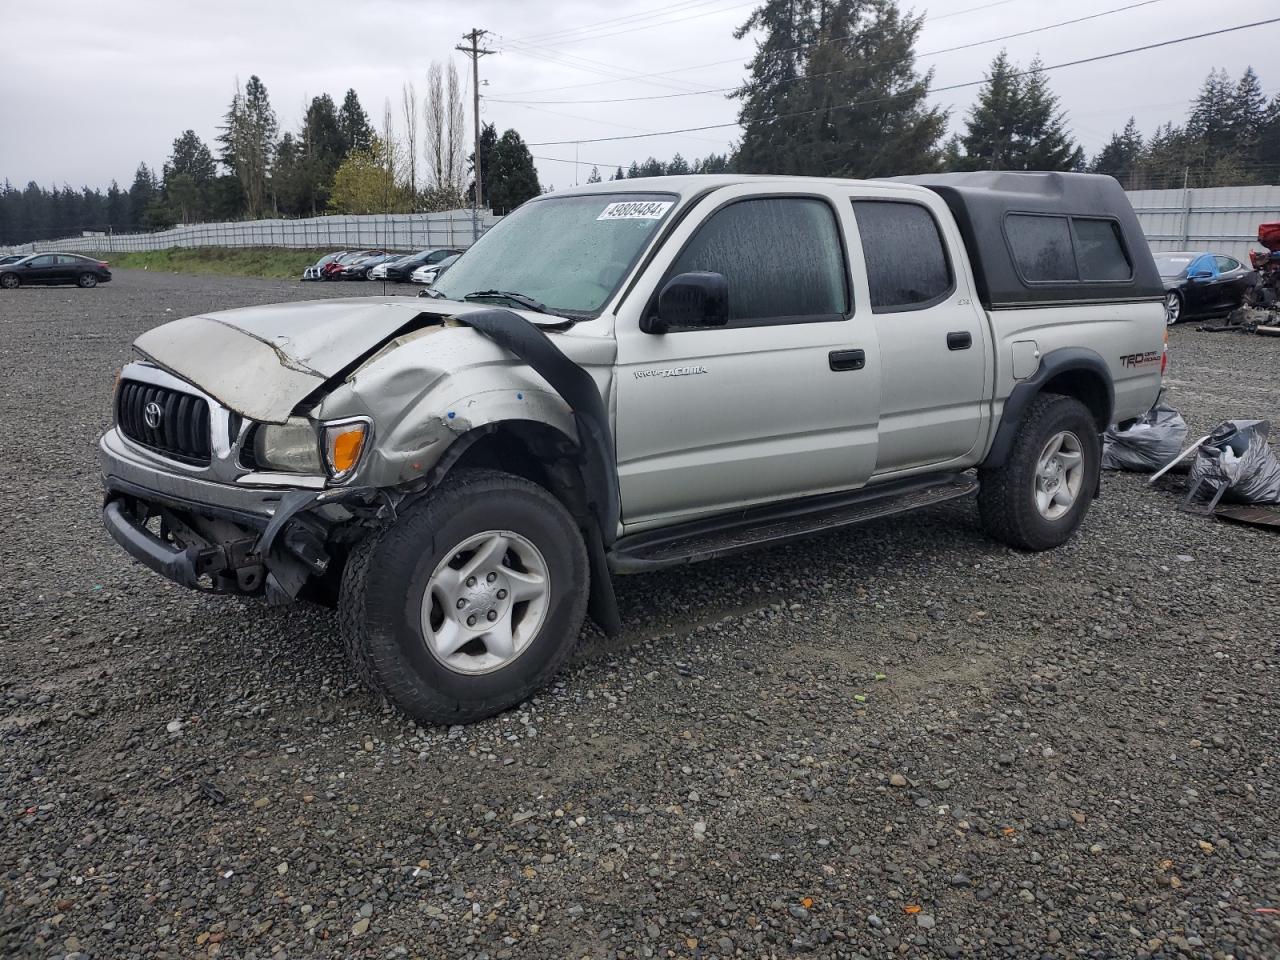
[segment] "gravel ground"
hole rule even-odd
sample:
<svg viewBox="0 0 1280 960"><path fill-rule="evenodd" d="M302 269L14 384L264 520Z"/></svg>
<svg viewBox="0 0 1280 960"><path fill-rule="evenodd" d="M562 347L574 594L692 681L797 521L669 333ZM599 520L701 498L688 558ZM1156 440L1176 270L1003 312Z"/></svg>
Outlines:
<svg viewBox="0 0 1280 960"><path fill-rule="evenodd" d="M0 955L8 957L794 957L1280 957L1280 616L1280 537L1177 513L1178 485L1151 491L1135 476L1110 476L1079 538L1055 553L1024 556L984 540L969 502L761 553L618 582L626 634L610 642L589 629L562 682L522 710L464 729L416 729L360 688L341 655L331 614L187 593L129 562L102 532L93 442L108 422L112 376L133 337L157 322L213 308L370 289L123 272L100 290L24 290L0 295L0 352L10 373L0 384L0 506L11 531L0 550ZM1198 433L1227 415L1280 417L1280 342L1174 329L1169 393Z"/></svg>

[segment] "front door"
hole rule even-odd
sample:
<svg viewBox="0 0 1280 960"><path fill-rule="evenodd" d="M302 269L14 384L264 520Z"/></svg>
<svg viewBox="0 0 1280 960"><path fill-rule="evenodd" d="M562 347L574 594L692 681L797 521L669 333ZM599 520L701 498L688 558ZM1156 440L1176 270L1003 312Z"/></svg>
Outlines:
<svg viewBox="0 0 1280 960"><path fill-rule="evenodd" d="M49 283L53 280L57 270L56 255L52 254L46 254L34 258L26 264L22 279L24 283L39 284Z"/></svg>
<svg viewBox="0 0 1280 960"><path fill-rule="evenodd" d="M854 314L843 236L850 217L833 196L798 190L759 197L759 188L745 186L719 189L670 236L635 288L655 292L672 276L706 270L727 278L730 317L727 327L643 333L638 320L655 306L655 296L625 304L618 317L616 438L624 522L631 527L694 517L753 504L860 486L869 478L875 462L879 365L871 318Z"/></svg>
<svg viewBox="0 0 1280 960"><path fill-rule="evenodd" d="M985 316L976 303L963 262L960 237L946 234L941 224L950 222L950 217L922 202L873 193L852 198L867 274L867 282L882 364L877 475L945 463L967 455L979 444L985 425L991 350Z"/></svg>

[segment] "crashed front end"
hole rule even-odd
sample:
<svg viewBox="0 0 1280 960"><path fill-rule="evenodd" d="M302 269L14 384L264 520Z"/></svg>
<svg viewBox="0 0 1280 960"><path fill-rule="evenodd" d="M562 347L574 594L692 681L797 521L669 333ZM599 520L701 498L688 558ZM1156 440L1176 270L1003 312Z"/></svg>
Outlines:
<svg viewBox="0 0 1280 960"><path fill-rule="evenodd" d="M343 479L352 475L371 439L372 426L364 419L312 424L299 417L282 424L269 424L245 418L200 389L153 364L141 360L123 368L115 398L115 425L99 441L99 457L105 494L103 517L108 532L130 555L158 573L186 587L209 592L261 595L278 604L296 598L310 580L323 581L345 544L361 537L385 507L371 489L343 486ZM308 433L313 437L314 471L306 472L312 454L306 450ZM272 457L292 470L272 469Z"/></svg>

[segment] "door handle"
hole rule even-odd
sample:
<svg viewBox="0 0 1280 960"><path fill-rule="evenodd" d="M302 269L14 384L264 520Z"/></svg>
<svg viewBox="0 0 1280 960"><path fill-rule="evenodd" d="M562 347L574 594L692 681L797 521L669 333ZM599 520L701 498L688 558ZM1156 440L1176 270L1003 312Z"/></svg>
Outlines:
<svg viewBox="0 0 1280 960"><path fill-rule="evenodd" d="M847 371L864 369L865 363L865 351L860 349L852 349L848 350L838 350L829 352L829 366L832 371Z"/></svg>
<svg viewBox="0 0 1280 960"><path fill-rule="evenodd" d="M959 331L947 333L947 343L948 349L953 351L970 349L972 345L972 336L970 332L966 331Z"/></svg>

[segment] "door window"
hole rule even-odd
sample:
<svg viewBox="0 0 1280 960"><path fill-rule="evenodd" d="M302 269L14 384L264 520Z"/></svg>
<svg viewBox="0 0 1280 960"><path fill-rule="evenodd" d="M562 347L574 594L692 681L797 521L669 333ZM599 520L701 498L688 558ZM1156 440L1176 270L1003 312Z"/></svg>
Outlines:
<svg viewBox="0 0 1280 960"><path fill-rule="evenodd" d="M1230 272L1240 269L1241 265L1240 262L1232 258L1224 256L1217 256L1214 258L1218 270L1223 273Z"/></svg>
<svg viewBox="0 0 1280 960"><path fill-rule="evenodd" d="M912 202L855 200L853 204L867 270L870 298L874 313L925 308L944 299L953 289L954 279L944 243L936 220L927 208Z"/></svg>
<svg viewBox="0 0 1280 960"><path fill-rule="evenodd" d="M71 255L57 255L57 264L64 266L71 266L80 263L82 258Z"/></svg>
<svg viewBox="0 0 1280 960"><path fill-rule="evenodd" d="M725 277L728 286L729 326L756 326L776 323L841 320L849 313L849 292L842 244L834 213L828 204L818 199L797 197L774 197L736 201L714 213L696 232L668 271L667 278L687 272L716 272Z"/></svg>
<svg viewBox="0 0 1280 960"><path fill-rule="evenodd" d="M38 257L29 262L29 266L36 268L40 268L53 266L55 262L55 257L52 255L47 255Z"/></svg>

